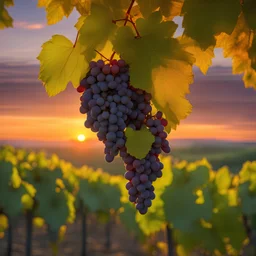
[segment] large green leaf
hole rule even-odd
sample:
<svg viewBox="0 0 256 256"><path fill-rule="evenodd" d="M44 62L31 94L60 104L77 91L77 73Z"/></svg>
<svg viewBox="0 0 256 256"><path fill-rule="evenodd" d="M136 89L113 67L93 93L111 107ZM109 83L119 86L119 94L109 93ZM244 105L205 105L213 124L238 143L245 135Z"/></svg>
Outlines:
<svg viewBox="0 0 256 256"><path fill-rule="evenodd" d="M230 207L226 204L226 208L220 210L216 213L213 214L212 222L213 226L216 231L223 239L228 238L229 238L229 244L231 244L233 248L239 251L243 248L243 244L246 238L246 235L245 228L242 221L242 214L241 210L237 207Z"/></svg>
<svg viewBox="0 0 256 256"><path fill-rule="evenodd" d="M229 34L231 34L236 24L239 15L241 10L240 0L217 0L213 1L197 0L185 0L182 10L182 14L184 17L183 21L184 33L185 35L190 37L198 42L201 48L205 50L210 46L215 46L216 42L215 36L222 32Z"/></svg>
<svg viewBox="0 0 256 256"><path fill-rule="evenodd" d="M61 226L65 224L66 224L69 214L69 208L67 203L67 199L64 192L62 191L54 194L50 194L44 197L41 196L39 199L39 203L38 212L39 216L42 217L49 226L52 231L54 232L58 231Z"/></svg>
<svg viewBox="0 0 256 256"><path fill-rule="evenodd" d="M142 231L139 226L139 225L135 219L136 213L137 211L134 206L130 203L123 203L122 206L123 207L122 210L119 215L120 219L120 220L130 233L136 236L136 238L143 239L144 235Z"/></svg>
<svg viewBox="0 0 256 256"><path fill-rule="evenodd" d="M239 195L241 199L241 204L243 213L250 216L251 215L256 214L256 196L250 192L249 188L250 184L250 182L245 182L239 186Z"/></svg>
<svg viewBox="0 0 256 256"><path fill-rule="evenodd" d="M146 17L150 16L151 13L159 8L162 14L163 15L167 18L170 19L174 17L175 16L179 16L181 11L181 10L184 0L137 0L137 2L140 8L140 10L144 17Z"/></svg>
<svg viewBox="0 0 256 256"><path fill-rule="evenodd" d="M160 231L165 223L166 223L165 214L163 209L164 203L162 199L160 199L158 193L155 198L152 205L148 210L147 214L143 215L141 215L138 211L136 214L136 220L140 228L143 232L144 234L148 236L148 235L156 233Z"/></svg>
<svg viewBox="0 0 256 256"><path fill-rule="evenodd" d="M17 217L21 212L23 207L22 204L21 199L24 194L26 194L26 190L23 185L19 185L18 187L13 187L11 181L13 173L13 166L10 162L0 161L0 207L8 217Z"/></svg>
<svg viewBox="0 0 256 256"><path fill-rule="evenodd" d="M95 212L101 210L101 192L97 183L95 182L89 182L89 181L85 179L81 179L79 188L78 197L81 201L82 199L83 206L87 208L90 212Z"/></svg>
<svg viewBox="0 0 256 256"><path fill-rule="evenodd" d="M177 26L173 21L163 21L160 11L152 13L147 19L139 19L135 22L142 38L136 38L133 30L129 27L121 27L119 28L113 41L114 50L118 53L126 60L130 67L130 80L132 85L136 88L142 89L152 93L154 105L165 114L169 122L168 132L171 127L175 128L181 119L185 119L191 111L191 104L185 99L185 95L189 92L189 85L193 80L192 65L194 61L192 55L183 50L177 39L172 38Z"/></svg>
<svg viewBox="0 0 256 256"><path fill-rule="evenodd" d="M54 35L52 39L43 44L41 52L38 58L40 61L40 72L39 76L40 80L44 83L45 88L49 96L53 96L66 89L68 83L71 82L75 88L79 85L81 80L85 75L87 71L88 63L86 63L85 59L82 53L81 45L78 42L74 48L73 43L65 37L60 35Z"/></svg>
<svg viewBox="0 0 256 256"><path fill-rule="evenodd" d="M128 153L137 158L140 159L145 158L148 153L151 149L153 142L154 144L155 138L150 131L150 130L145 127L142 127L142 129L138 131L128 127L125 132L125 135L127 139L126 144L126 146Z"/></svg>
<svg viewBox="0 0 256 256"><path fill-rule="evenodd" d="M86 18L83 24L80 29L80 34L79 41L83 47L83 51L86 59L89 63L96 55L95 50L101 51L104 47L106 43L113 34L118 27L112 22L112 18L113 19L111 10L103 5L92 4L91 10L91 14Z"/></svg>
<svg viewBox="0 0 256 256"><path fill-rule="evenodd" d="M176 228L185 232L189 232L193 229L193 225L197 222L199 222L201 218L208 220L212 217L212 207L213 209L212 201L207 190L204 191L204 195L205 195L203 204L197 204L196 202L197 196L193 194L190 187L184 184L182 187L181 185L177 186L171 185L169 188L168 186L162 196L164 203L164 208L167 221L173 224L174 228Z"/></svg>

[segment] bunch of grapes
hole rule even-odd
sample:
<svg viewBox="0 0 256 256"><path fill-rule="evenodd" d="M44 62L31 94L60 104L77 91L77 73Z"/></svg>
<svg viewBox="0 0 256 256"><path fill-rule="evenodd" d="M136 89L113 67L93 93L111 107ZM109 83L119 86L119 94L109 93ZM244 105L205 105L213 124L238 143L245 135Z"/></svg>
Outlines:
<svg viewBox="0 0 256 256"><path fill-rule="evenodd" d="M167 139L167 134L164 129L168 122L162 117L162 113L158 111L155 116L152 116L151 95L143 90L132 87L129 82L129 67L123 59L110 61L112 63L105 64L102 60L90 62L90 69L86 76L81 82L79 87L77 88L78 92L82 93L80 112L88 115L84 126L97 133L97 138L105 144L105 158L107 162L112 162L119 153L125 164L126 169L125 178L129 181L126 185L129 195L129 200L134 203L141 214L145 214L152 204L152 200L155 198L153 182L158 178L162 177L163 164L159 161L159 154L163 151L169 154L170 148ZM142 159L138 159L127 152L126 143L125 130L128 126L136 131L146 126L154 136L155 140L148 154Z"/></svg>

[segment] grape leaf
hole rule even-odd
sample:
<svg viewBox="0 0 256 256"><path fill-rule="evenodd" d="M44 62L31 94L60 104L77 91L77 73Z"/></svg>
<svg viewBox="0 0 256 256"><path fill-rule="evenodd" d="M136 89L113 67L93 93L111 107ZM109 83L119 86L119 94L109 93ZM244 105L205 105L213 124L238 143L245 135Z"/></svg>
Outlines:
<svg viewBox="0 0 256 256"><path fill-rule="evenodd" d="M83 25L85 21L85 19L88 17L84 16L80 16L78 19L77 23L75 25L76 29L79 31Z"/></svg>
<svg viewBox="0 0 256 256"><path fill-rule="evenodd" d="M137 2L140 8L140 10L143 16L147 18L147 17L151 15L150 14L158 8L159 8L160 4L159 5L159 0L137 0Z"/></svg>
<svg viewBox="0 0 256 256"><path fill-rule="evenodd" d="M112 19L117 20L115 19L120 19L125 17L125 14L129 7L131 3L131 0L93 0L93 4L94 3L101 5L104 5L112 14Z"/></svg>
<svg viewBox="0 0 256 256"><path fill-rule="evenodd" d="M181 118L185 118L191 111L191 106L185 98L185 93L189 92L188 86L192 81L193 76L191 64L193 63L194 59L192 55L183 50L177 39L172 38L177 26L174 22L170 21L164 22L160 12L155 12L147 19L138 19L136 23L142 37L135 39L135 35L133 31L130 27L122 27L118 29L116 36L113 41L114 50L119 53L127 62L130 66L130 79L131 83L134 87L143 89L153 94L153 101L157 108L164 112L169 122L169 132L171 127L175 128Z"/></svg>
<svg viewBox="0 0 256 256"><path fill-rule="evenodd" d="M206 184L209 180L209 168L208 168L205 166L197 166L197 167L195 170L188 172L188 176L187 185L188 186L190 187L192 191L200 187L201 187Z"/></svg>
<svg viewBox="0 0 256 256"><path fill-rule="evenodd" d="M165 187L169 186L172 182L173 177L172 168L171 158L169 156L165 157L164 156L160 156L160 161L163 163L164 167L162 170L163 175L161 179L157 179L154 183L155 190L158 196L160 196L160 192L161 193L164 191Z"/></svg>
<svg viewBox="0 0 256 256"><path fill-rule="evenodd" d="M184 3L181 14L184 16L183 23L184 30L184 34L193 39L197 41L200 46L203 50L207 49L210 46L215 46L216 40L214 36L222 32L229 34L231 34L236 24L239 15L241 11L240 0L218 0L214 1L196 0L186 0Z"/></svg>
<svg viewBox="0 0 256 256"><path fill-rule="evenodd" d="M184 0L137 0L137 2L140 8L140 10L143 16L146 18L151 15L152 12L158 10L156 9L160 9L161 14L170 20L171 19L176 16L179 16L181 11Z"/></svg>
<svg viewBox="0 0 256 256"><path fill-rule="evenodd" d="M90 12L91 4L91 0L72 0L72 4L75 5L76 9L81 15L85 16L89 14Z"/></svg>
<svg viewBox="0 0 256 256"><path fill-rule="evenodd" d="M243 80L246 88L251 88L251 87L255 89L256 91L256 71L252 69L248 68L244 73Z"/></svg>
<svg viewBox="0 0 256 256"><path fill-rule="evenodd" d="M256 36L254 35L251 46L248 51L249 57L251 61L251 68L255 69L253 70L256 71Z"/></svg>
<svg viewBox="0 0 256 256"><path fill-rule="evenodd" d="M180 16L183 5L185 0L170 0L172 1L166 0L162 0L160 3L160 9L163 15L168 18L168 20L172 19L176 16Z"/></svg>
<svg viewBox="0 0 256 256"><path fill-rule="evenodd" d="M85 57L88 62L92 60L96 55L95 49L101 51L104 47L108 39L112 36L114 32L117 27L116 25L112 23L112 14L110 10L104 6L100 5L92 4L91 10L91 14L86 18L83 24L80 29L80 34L79 41L84 48L84 53Z"/></svg>
<svg viewBox="0 0 256 256"><path fill-rule="evenodd" d="M127 149L128 153L137 158L140 159L144 158L148 153L150 151L151 147L155 140L154 136L151 133L146 127L142 127L141 130L136 131L129 127L125 130L125 135L127 139L126 144Z"/></svg>
<svg viewBox="0 0 256 256"><path fill-rule="evenodd" d="M214 228L218 234L223 238L221 239L229 238L229 244L231 244L233 248L239 251L242 249L246 236L245 228L242 221L241 222L242 217L242 213L238 207L229 207L227 204L226 207L222 209L216 213L213 213L212 223Z"/></svg>
<svg viewBox="0 0 256 256"><path fill-rule="evenodd" d="M21 199L24 194L26 194L26 191L23 185L19 186L20 187L14 188L11 184L10 185L13 172L13 166L10 162L0 161L0 195L1 193L0 200L0 208L2 208L3 209L5 214L7 214L10 218L16 217L21 213L22 209L22 204Z"/></svg>
<svg viewBox="0 0 256 256"><path fill-rule="evenodd" d="M78 42L74 48L71 41L69 41L66 37L59 35L54 35L52 39L43 44L41 52L37 58L40 62L40 72L39 77L44 84L47 92L49 96L53 96L64 90L69 82L72 82L73 86L76 87L78 86L81 80L85 75L87 71L88 64L85 62L84 57L81 53L81 47Z"/></svg>
<svg viewBox="0 0 256 256"><path fill-rule="evenodd" d="M97 183L95 182L93 182L89 183L88 180L84 179L82 179L81 181L80 179L80 184L79 189L80 187L78 194L78 199L79 197L81 201L82 199L83 206L87 208L89 211L94 212L99 211L101 208L101 202L100 200L101 196L101 192Z"/></svg>
<svg viewBox="0 0 256 256"><path fill-rule="evenodd" d="M231 35L225 34L227 33L222 33L216 37L217 39L217 47L222 47L223 49L223 54L225 58L231 58L235 57L246 61L248 60L248 53L247 53L250 46L250 31L247 25L245 20L244 15L241 14L238 20L235 28L231 34ZM233 72L237 73L239 72L236 72L233 68ZM243 72L242 70L241 73Z"/></svg>
<svg viewBox="0 0 256 256"><path fill-rule="evenodd" d="M121 195L121 193L117 186L112 185L108 184L101 183L100 186L101 192L102 190L101 197L102 202L101 206L101 210L108 212L109 212L110 209L112 209L116 211L121 207L120 199Z"/></svg>
<svg viewBox="0 0 256 256"><path fill-rule="evenodd" d="M250 28L250 29L255 30L256 28L256 20L255 16L256 10L256 2L253 0L246 0L244 1L243 2L242 8L245 18L245 19L247 23Z"/></svg>
<svg viewBox="0 0 256 256"><path fill-rule="evenodd" d="M206 74L209 68L212 64L212 59L215 57L214 52L214 46L209 46L206 50L202 50L198 43L194 40L191 38L184 36L178 38L180 43L186 51L192 54L196 60L197 61L193 64L197 66L198 66L203 74Z"/></svg>
<svg viewBox="0 0 256 256"><path fill-rule="evenodd" d="M207 250L210 254L211 255L224 255L226 251L224 242L217 232L212 228L205 228L200 225L200 223L196 223L198 224L194 225L190 232L177 231L175 234L177 235L177 240L188 252L189 253L185 256L190 256L191 255L190 251L200 248ZM219 254L215 254L217 250Z"/></svg>
<svg viewBox="0 0 256 256"><path fill-rule="evenodd" d="M250 182L245 182L239 186L239 195L241 199L242 212L247 215L252 215L256 214L256 197L250 193L249 186L250 188Z"/></svg>
<svg viewBox="0 0 256 256"><path fill-rule="evenodd" d="M251 68L255 66L255 61L256 51L255 46L253 43L254 41L251 30L250 30L243 14L241 14L238 20L235 28L231 35L229 35L222 33L216 37L217 39L217 47L223 47L223 54L225 58L232 58L232 68L234 74L240 74L244 73L243 79L245 84L245 88L252 87L256 89L256 71Z"/></svg>
<svg viewBox="0 0 256 256"><path fill-rule="evenodd" d="M185 184L178 185L172 184L171 186L167 187L165 191L162 196L163 201L165 202L164 209L167 221L173 224L174 228L176 228L186 232L193 230L193 225L197 222L202 218L206 220L210 219L212 215L212 201L207 190L204 191L204 204L197 204L195 203L197 196L193 194L191 188ZM190 209L188 215L187 209Z"/></svg>
<svg viewBox="0 0 256 256"><path fill-rule="evenodd" d="M38 210L39 216L43 218L49 226L52 231L57 232L62 225L66 224L67 219L69 215L69 209L67 203L67 199L63 191L61 191L61 192L53 194L51 194L51 196L40 197L39 205Z"/></svg>
<svg viewBox="0 0 256 256"><path fill-rule="evenodd" d="M136 214L136 220L140 228L143 232L144 234L148 236L148 235L153 234L160 231L165 223L166 222L165 218L164 209L163 211L164 202L160 198L156 198L153 203L151 207L148 210L147 214L143 215L141 215L138 211ZM159 195L156 196L159 197Z"/></svg>
<svg viewBox="0 0 256 256"><path fill-rule="evenodd" d="M5 231L8 227L8 219L5 215L1 214L0 215L0 234Z"/></svg>
<svg viewBox="0 0 256 256"><path fill-rule="evenodd" d="M191 91L189 89L189 84L193 83L193 75L192 66L186 62L182 61L170 60L167 67L159 67L153 71L154 82L153 97L153 102L157 109L161 111L165 114L168 121L167 131L170 131L171 128L176 129L177 125L179 124L181 119L185 119L192 111L192 107L188 100L184 96Z"/></svg>
<svg viewBox="0 0 256 256"><path fill-rule="evenodd" d="M43 7L46 9L47 17L47 21L49 25L51 25L55 24L63 19L64 16L69 17L69 16L73 10L74 6L72 4L72 0L38 0L38 7Z"/></svg>
<svg viewBox="0 0 256 256"><path fill-rule="evenodd" d="M137 223L135 219L136 213L137 212L134 206L130 203L123 203L122 206L123 207L121 212L119 214L120 220L130 233L136 236L137 239L138 237L140 241L141 240L144 238L144 234L140 228L139 229L139 224Z"/></svg>
<svg viewBox="0 0 256 256"><path fill-rule="evenodd" d="M215 179L215 183L217 187L220 194L226 193L229 188L231 184L231 175L229 170L228 167L221 167L216 173Z"/></svg>
<svg viewBox="0 0 256 256"><path fill-rule="evenodd" d="M8 28L9 27L13 27L13 20L11 16L9 14L5 7L9 7L14 5L13 0L4 0L0 2L0 29Z"/></svg>

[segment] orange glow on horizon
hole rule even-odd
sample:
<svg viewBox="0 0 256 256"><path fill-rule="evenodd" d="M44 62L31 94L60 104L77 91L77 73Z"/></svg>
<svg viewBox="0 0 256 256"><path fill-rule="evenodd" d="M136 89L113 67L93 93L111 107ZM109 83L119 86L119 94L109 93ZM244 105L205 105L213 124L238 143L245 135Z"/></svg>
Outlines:
<svg viewBox="0 0 256 256"><path fill-rule="evenodd" d="M80 141L77 135L84 135L86 141L91 140L97 140L97 136L91 130L84 127L84 118L55 117L13 116L9 116L5 115L0 117L4 125L1 126L0 133L0 139L9 140L14 140L19 139L24 140L47 141L69 141L73 140ZM247 126L241 127L236 127L236 125L211 124L201 123L184 123L179 124L176 131L172 130L168 137L170 139L210 139L241 141L256 141L255 124L252 123Z"/></svg>

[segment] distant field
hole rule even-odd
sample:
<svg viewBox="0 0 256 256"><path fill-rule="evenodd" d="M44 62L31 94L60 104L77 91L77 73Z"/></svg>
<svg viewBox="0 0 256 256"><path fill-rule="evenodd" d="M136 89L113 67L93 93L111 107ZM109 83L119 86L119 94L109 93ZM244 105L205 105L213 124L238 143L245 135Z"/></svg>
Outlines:
<svg viewBox="0 0 256 256"><path fill-rule="evenodd" d="M241 169L242 165L245 161L251 161L256 160L256 147L241 148L241 147L212 147L202 146L204 147L197 146L199 147L179 148L173 150L172 156L177 159L182 160L193 161L201 159L204 157L211 163L214 169L218 169L224 165L226 165L230 168L233 173L237 173Z"/></svg>
<svg viewBox="0 0 256 256"><path fill-rule="evenodd" d="M199 145L195 146L190 146L181 148L174 146L171 154L175 159L191 161L201 160L203 157L207 158L212 165L215 170L225 165L229 166L232 172L237 173L241 168L243 163L247 161L251 161L256 160L256 146L234 146L228 145L224 146L210 145L204 145L202 146ZM103 147L96 148L78 147L80 148L71 147L69 148L46 148L45 151L50 154L55 153L60 157L66 160L72 162L76 166L80 166L85 164L91 166L95 168L101 168L105 171L114 174L124 174L124 169L123 164L120 158L118 158L111 164L105 162L104 157L103 151Z"/></svg>

